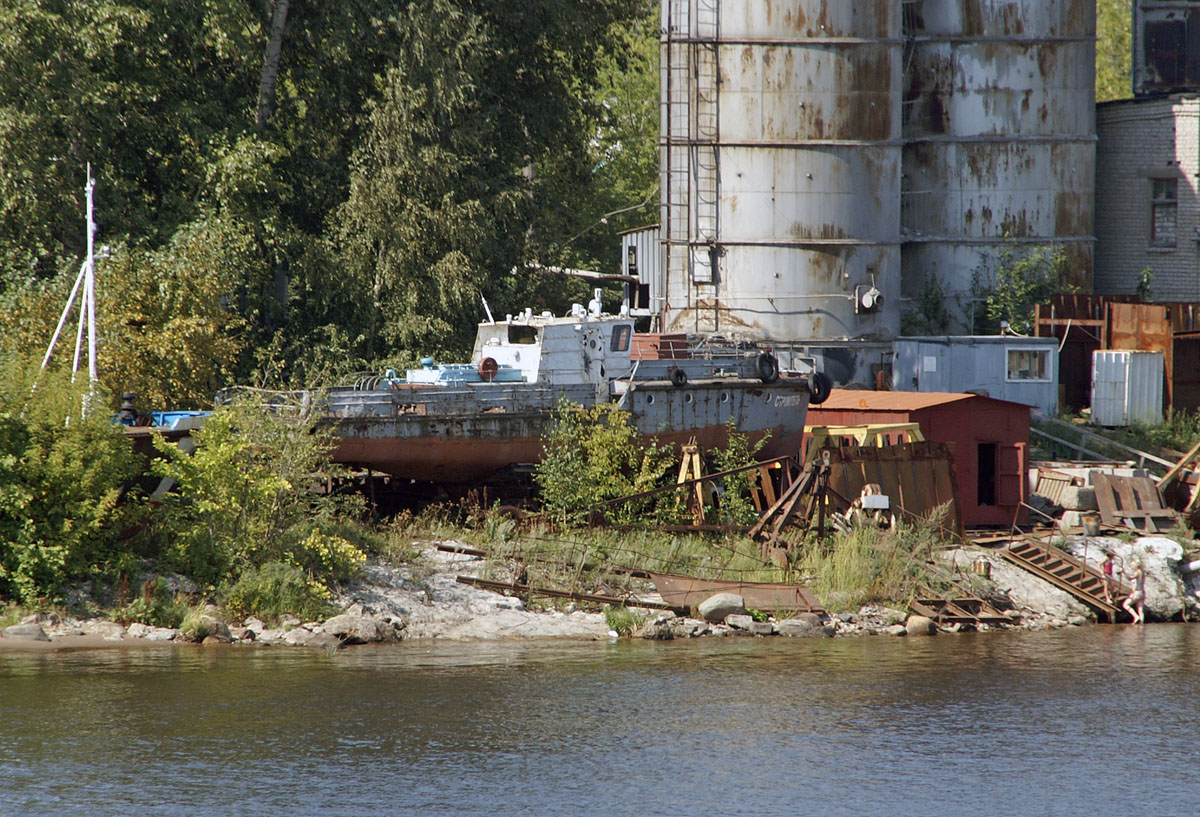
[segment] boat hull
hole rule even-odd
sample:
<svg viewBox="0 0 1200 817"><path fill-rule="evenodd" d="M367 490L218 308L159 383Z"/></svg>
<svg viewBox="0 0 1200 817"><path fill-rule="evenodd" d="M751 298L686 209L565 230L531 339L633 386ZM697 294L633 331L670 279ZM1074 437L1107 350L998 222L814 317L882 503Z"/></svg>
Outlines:
<svg viewBox="0 0 1200 817"><path fill-rule="evenodd" d="M447 483L477 483L509 467L536 463L542 458L544 439L552 427L554 410L562 399L589 406L598 402L592 389L489 385L453 390L378 390L331 394L329 412L336 439L334 461L414 480ZM770 385L742 378L718 378L678 387L666 381L634 382L619 403L644 439L675 446L693 440L708 449L726 444L729 424L757 440L766 434L772 435L760 455L779 456L798 452L808 404L808 390L804 380L786 378Z"/></svg>

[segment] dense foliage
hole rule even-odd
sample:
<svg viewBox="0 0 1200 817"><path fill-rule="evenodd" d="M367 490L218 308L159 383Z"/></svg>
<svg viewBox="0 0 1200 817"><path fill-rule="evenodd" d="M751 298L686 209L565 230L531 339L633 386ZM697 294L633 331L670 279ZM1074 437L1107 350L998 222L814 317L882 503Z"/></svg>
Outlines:
<svg viewBox="0 0 1200 817"><path fill-rule="evenodd" d="M366 559L362 551L334 530L345 511L343 501L313 491L320 468L326 467L330 433L317 428L317 412L308 404L276 397L269 403L251 396L216 410L194 434L195 450L189 453L162 439L155 444L163 458L152 462L152 471L175 482L178 489L166 497L162 525L162 556L165 563L213 587L247 570L273 563L290 565L326 582L346 578Z"/></svg>
<svg viewBox="0 0 1200 817"><path fill-rule="evenodd" d="M94 570L113 566L122 559L121 535L143 510L134 496L121 499L136 469L133 453L123 435L105 418L83 414L81 390L66 380L46 377L33 388L33 380L17 361L6 361L0 399L0 597L28 604L57 599L65 592L67 583Z"/></svg>
<svg viewBox="0 0 1200 817"><path fill-rule="evenodd" d="M615 269L614 232L652 214L635 210L605 221L604 214L650 200L655 184L654 4L646 0L590 0L566 5L548 0L408 0L399 3L208 0L183 6L158 0L0 0L0 339L11 348L44 348L81 261L85 243L83 192L88 162L94 172L98 241L113 251L97 265L102 376L110 395L133 389L145 400L191 406L208 402L215 386L248 381L267 355L275 377L306 378L330 368L374 365L431 352L464 352L485 297L497 312L563 307L583 296L581 284L529 271L531 264Z"/></svg>

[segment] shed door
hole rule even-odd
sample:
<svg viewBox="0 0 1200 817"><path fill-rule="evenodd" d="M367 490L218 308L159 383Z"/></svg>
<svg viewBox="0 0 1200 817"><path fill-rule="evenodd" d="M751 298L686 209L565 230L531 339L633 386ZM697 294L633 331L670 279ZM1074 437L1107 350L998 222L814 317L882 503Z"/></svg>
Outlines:
<svg viewBox="0 0 1200 817"><path fill-rule="evenodd" d="M998 445L997 457L996 504L1002 506L1014 506L1023 501L1024 493L1022 489L1025 470L1025 443L1009 445Z"/></svg>

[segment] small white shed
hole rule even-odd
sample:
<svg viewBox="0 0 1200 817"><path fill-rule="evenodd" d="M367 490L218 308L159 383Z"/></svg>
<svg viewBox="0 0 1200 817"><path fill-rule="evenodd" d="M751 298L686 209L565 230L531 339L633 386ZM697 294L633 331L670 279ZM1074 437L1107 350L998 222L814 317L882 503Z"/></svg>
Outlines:
<svg viewBox="0 0 1200 817"><path fill-rule="evenodd" d="M975 393L1030 406L1046 414L1056 414L1058 406L1058 340L1054 338L999 336L933 336L901 338L893 341L892 388L897 391Z"/></svg>
<svg viewBox="0 0 1200 817"><path fill-rule="evenodd" d="M1101 350L1093 352L1091 419L1094 424L1111 427L1135 424L1154 425L1162 422L1163 416L1162 404L1164 367L1163 353L1155 351L1127 350Z"/></svg>

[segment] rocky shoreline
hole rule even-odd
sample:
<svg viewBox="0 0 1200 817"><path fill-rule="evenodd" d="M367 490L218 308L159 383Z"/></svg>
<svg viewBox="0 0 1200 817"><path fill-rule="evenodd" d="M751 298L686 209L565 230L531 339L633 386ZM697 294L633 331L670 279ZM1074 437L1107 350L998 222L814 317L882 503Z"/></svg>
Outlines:
<svg viewBox="0 0 1200 817"><path fill-rule="evenodd" d="M478 575L484 563L478 556L440 551L434 543L422 543L420 558L408 566L369 562L358 579L346 586L336 601L341 612L321 622L285 617L273 628L254 618L235 623L223 622L213 606L202 619L200 644L226 643L334 649L349 645L428 639L481 640L536 638L598 640L618 638L602 614L582 611L569 604L562 610L531 611L520 599L456 582L458 575ZM700 618L682 617L670 612L640 608L639 624L629 635L655 640L731 636L772 637L918 636L957 631L958 627L939 627L928 618L877 605L825 618L809 613L779 620L755 618L736 597L715 597L699 607ZM1095 621L1092 612L1069 594L1005 562L993 550L950 547L939 555L961 573L988 573L993 598L1006 601L1008 623L979 624L977 629L1039 629L1083 626ZM1153 620L1197 618L1200 573L1184 573L1182 545L1170 539L1145 537L1131 542L1107 537L1072 537L1062 547L1090 563L1099 564L1105 549L1115 553L1119 563L1141 562L1147 569L1147 611ZM133 623L126 626L102 618L80 619L39 612L0 632L0 648L53 649L192 643L180 630ZM652 593L641 600L657 600Z"/></svg>

